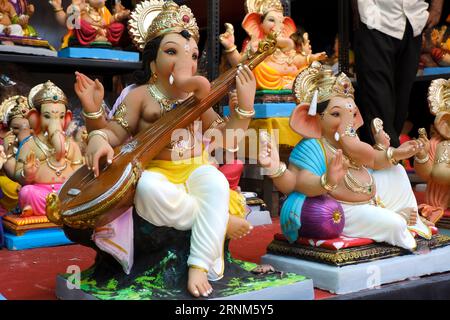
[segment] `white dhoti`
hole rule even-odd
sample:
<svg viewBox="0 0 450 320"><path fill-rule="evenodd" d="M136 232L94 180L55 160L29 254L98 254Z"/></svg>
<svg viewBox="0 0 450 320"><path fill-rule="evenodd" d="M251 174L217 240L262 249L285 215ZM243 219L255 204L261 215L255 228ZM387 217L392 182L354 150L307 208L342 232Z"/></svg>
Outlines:
<svg viewBox="0 0 450 320"><path fill-rule="evenodd" d="M208 271L208 279L212 281L218 280L223 276L224 264L223 255L225 235L229 216L228 212L229 202L229 185L224 175L214 167L210 165L201 165L190 174L185 183L177 184L171 183L166 176L158 172L144 171L138 183L134 202L137 213L144 219L157 226L163 226L172 227L178 230L192 230L190 250L190 254L187 262L189 266L199 267Z"/></svg>
<svg viewBox="0 0 450 320"><path fill-rule="evenodd" d="M4 29L7 27L10 29L10 35L13 36L23 36L23 30L21 26L17 24L14 24L7 26L1 24L0 25L0 34L2 34L4 33Z"/></svg>
<svg viewBox="0 0 450 320"><path fill-rule="evenodd" d="M382 202L383 207L370 204L348 204L342 203L345 216L345 223L343 234L350 237L360 237L369 238L379 242L384 242L410 250L416 249L417 244L410 230L427 239L431 238L431 232L428 227L424 225L417 212L417 223L413 226L408 226L406 221L399 213L408 211L411 208L417 210L417 202L415 197L408 177L405 170L400 164L383 170L375 171L373 174L376 185L377 193L376 197Z"/></svg>

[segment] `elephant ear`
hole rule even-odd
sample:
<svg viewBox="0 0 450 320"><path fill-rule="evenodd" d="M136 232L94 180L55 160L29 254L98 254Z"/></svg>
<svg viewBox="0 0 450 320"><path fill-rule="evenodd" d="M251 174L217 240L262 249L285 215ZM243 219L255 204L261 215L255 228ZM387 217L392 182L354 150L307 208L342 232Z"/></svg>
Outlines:
<svg viewBox="0 0 450 320"><path fill-rule="evenodd" d="M260 14L256 13L250 13L245 16L243 21L242 24L243 29L245 30L252 40L257 39L263 39L264 37L264 33L261 27L261 21L262 17Z"/></svg>
<svg viewBox="0 0 450 320"><path fill-rule="evenodd" d="M67 129L73 118L73 116L72 111L68 110L67 110L65 115L64 122L64 132Z"/></svg>
<svg viewBox="0 0 450 320"><path fill-rule="evenodd" d="M439 112L436 116L434 123L434 125L436 129L443 138L447 140L450 139L450 112Z"/></svg>
<svg viewBox="0 0 450 320"><path fill-rule="evenodd" d="M41 130L40 117L40 113L36 109L32 109L27 113L26 117L28 120L30 124L30 126L35 134L39 134Z"/></svg>
<svg viewBox="0 0 450 320"><path fill-rule="evenodd" d="M310 138L314 138L318 139L322 136L322 132L318 117L319 116L311 116L308 114L310 105L308 104L301 104L296 107L292 113L290 119L290 125L292 129L303 137Z"/></svg>
<svg viewBox="0 0 450 320"><path fill-rule="evenodd" d="M297 31L297 28L295 23L291 17L285 17L283 21L283 26L284 24L282 35L287 38L288 38Z"/></svg>

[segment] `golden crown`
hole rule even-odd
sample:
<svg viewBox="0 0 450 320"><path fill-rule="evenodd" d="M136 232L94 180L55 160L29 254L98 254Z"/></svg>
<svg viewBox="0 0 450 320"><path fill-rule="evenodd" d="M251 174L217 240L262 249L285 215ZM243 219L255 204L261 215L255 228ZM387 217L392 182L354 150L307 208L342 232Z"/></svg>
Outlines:
<svg viewBox="0 0 450 320"><path fill-rule="evenodd" d="M334 76L331 69L323 67L320 62L314 61L311 66L300 73L295 80L293 88L296 100L298 104L305 103L311 103L315 95L317 95L317 104L329 100L335 96L354 99L354 89L351 81L344 73L340 73L338 76Z"/></svg>
<svg viewBox="0 0 450 320"><path fill-rule="evenodd" d="M283 13L284 11L283 6L280 0L247 0L245 5L247 13L258 13L262 15L264 15L271 11L275 11Z"/></svg>
<svg viewBox="0 0 450 320"><path fill-rule="evenodd" d="M169 33L178 33L184 30L188 31L198 44L199 38L199 29L197 25L196 20L190 8L184 5L180 6L172 1L168 1L162 6L162 10L153 20L148 30L145 42L145 44L159 36Z"/></svg>
<svg viewBox="0 0 450 320"><path fill-rule="evenodd" d="M36 108L36 106L40 107L42 104L49 103L61 103L67 106L68 100L66 96L63 91L52 82L48 81L38 85L32 88L28 97L28 102L31 108Z"/></svg>
<svg viewBox="0 0 450 320"><path fill-rule="evenodd" d="M1 121L4 125L8 125L9 122L16 118L25 118L28 112L31 109L28 104L26 97L17 95L9 98L2 102L0 106L1 114L0 112Z"/></svg>
<svg viewBox="0 0 450 320"><path fill-rule="evenodd" d="M450 112L450 80L441 79L437 79L432 81L428 91L428 99L430 111L433 115L436 115L440 112Z"/></svg>

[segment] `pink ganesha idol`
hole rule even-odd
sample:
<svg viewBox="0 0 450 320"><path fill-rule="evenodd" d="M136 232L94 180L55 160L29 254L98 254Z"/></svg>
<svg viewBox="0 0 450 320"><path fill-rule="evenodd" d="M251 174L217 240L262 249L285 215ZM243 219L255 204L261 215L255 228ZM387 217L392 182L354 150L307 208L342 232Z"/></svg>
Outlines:
<svg viewBox="0 0 450 320"><path fill-rule="evenodd" d="M46 197L50 192L59 190L62 183L66 181L71 174L83 164L83 159L78 145L65 135L65 131L72 118L72 113L67 109L68 101L63 91L51 82L48 81L33 88L29 95L29 104L32 109L28 114L28 118L34 133L32 139L21 148L15 170L15 178L23 186L19 193L19 205L22 210L22 217L41 216L45 216Z"/></svg>

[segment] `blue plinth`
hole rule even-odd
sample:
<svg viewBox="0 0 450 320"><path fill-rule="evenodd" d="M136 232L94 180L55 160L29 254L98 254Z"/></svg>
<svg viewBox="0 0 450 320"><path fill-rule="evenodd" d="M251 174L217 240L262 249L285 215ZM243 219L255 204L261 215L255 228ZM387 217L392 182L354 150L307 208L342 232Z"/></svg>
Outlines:
<svg viewBox="0 0 450 320"><path fill-rule="evenodd" d="M27 231L23 236L17 236L9 232L5 232L4 236L5 240L5 247L11 250L21 250L37 248L46 247L65 245L72 244L72 243L65 235L62 229L56 228L49 229L33 230Z"/></svg>
<svg viewBox="0 0 450 320"><path fill-rule="evenodd" d="M71 58L101 59L108 60L114 60L132 62L139 62L139 53L135 52L109 49L97 48L87 48L71 47L63 49L58 52L58 57Z"/></svg>
<svg viewBox="0 0 450 320"><path fill-rule="evenodd" d="M0 300L7 300L1 293L0 295Z"/></svg>
<svg viewBox="0 0 450 320"><path fill-rule="evenodd" d="M426 67L428 68L424 68L423 73L424 76L434 75L445 74L449 74L450 72L450 67Z"/></svg>
<svg viewBox="0 0 450 320"><path fill-rule="evenodd" d="M256 103L254 106L255 110L255 114L254 119L280 118L289 118L297 104L294 103ZM230 112L229 110L229 106L225 106L223 110L225 116L229 116Z"/></svg>
<svg viewBox="0 0 450 320"><path fill-rule="evenodd" d="M4 245L4 232L3 227L2 218L0 215L0 247L1 249Z"/></svg>

